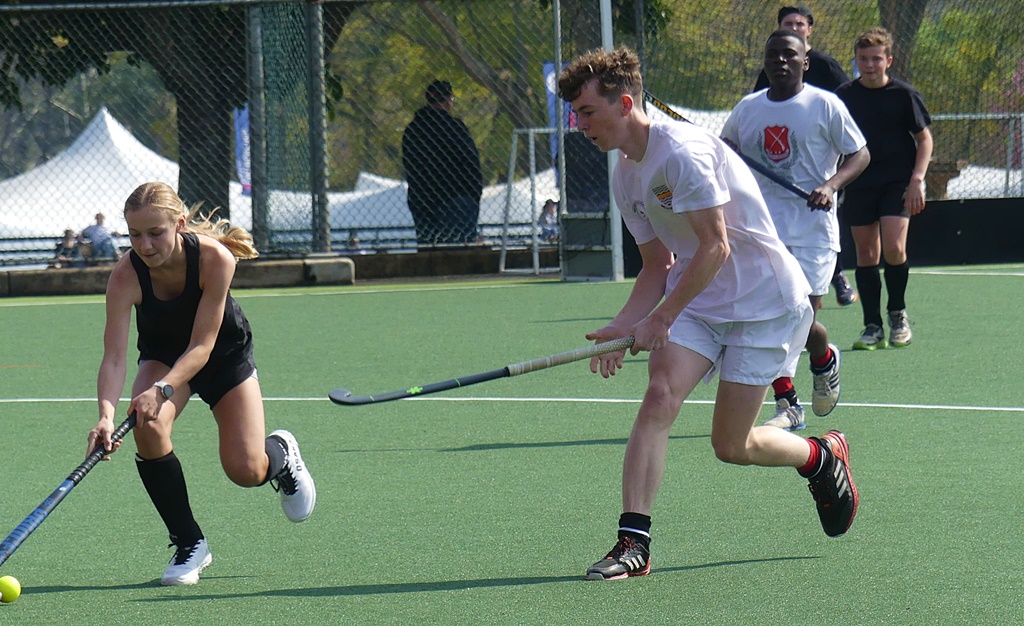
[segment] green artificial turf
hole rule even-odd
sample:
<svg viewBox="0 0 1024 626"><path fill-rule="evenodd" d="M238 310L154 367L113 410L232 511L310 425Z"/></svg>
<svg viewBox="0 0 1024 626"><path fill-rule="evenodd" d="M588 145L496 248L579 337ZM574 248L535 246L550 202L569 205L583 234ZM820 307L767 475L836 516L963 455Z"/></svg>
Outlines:
<svg viewBox="0 0 1024 626"><path fill-rule="evenodd" d="M287 523L271 488L240 489L219 468L215 424L204 404L195 397L175 426L175 449L185 468L194 510L215 558L196 587L162 588L158 579L170 556L165 530L136 476L130 440L109 462L99 464L0 569L21 579L24 595L13 604L0 604L0 624L800 624L1011 624L1024 620L1021 530L1020 382L1024 270L1019 266L951 268L912 273L908 297L914 340L910 347L870 353L848 351L862 328L860 307L838 308L830 295L818 317L844 352L841 405L826 419L807 414L809 436L839 427L850 439L853 475L863 498L857 519L847 536L831 540L822 533L805 483L793 470L729 466L714 459L709 437L714 384L698 388L673 427L664 482L653 513L652 576L604 583L582 580L584 569L611 548L620 507L620 474L625 441L646 382L646 356L629 357L619 376L603 381L582 362L412 400L357 407L335 406L326 397L337 386L367 395L445 380L587 345L582 335L611 319L632 285L538 281L239 291L235 294L252 322L269 429L286 428L295 433L318 487L318 509L306 524ZM14 529L84 458L86 433L95 424L95 376L102 350L103 304L99 297L0 299L0 466L3 470L0 536ZM808 402L812 383L804 357L794 383Z"/></svg>

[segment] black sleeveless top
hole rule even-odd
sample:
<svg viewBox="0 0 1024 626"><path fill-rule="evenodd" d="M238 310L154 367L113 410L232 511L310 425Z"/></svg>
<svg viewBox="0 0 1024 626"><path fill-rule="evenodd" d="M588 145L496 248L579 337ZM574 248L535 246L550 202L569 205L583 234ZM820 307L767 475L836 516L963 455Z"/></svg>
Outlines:
<svg viewBox="0 0 1024 626"><path fill-rule="evenodd" d="M157 359L171 366L184 353L190 342L198 306L201 298L199 262L200 253L198 237L192 233L182 233L186 260L186 284L181 294L170 300L159 300L154 293L149 268L134 251L130 251L130 259L138 277L142 295L142 302L135 306L140 360ZM252 335L250 326L242 310L229 291L226 301L223 320L209 360L228 358L252 358Z"/></svg>

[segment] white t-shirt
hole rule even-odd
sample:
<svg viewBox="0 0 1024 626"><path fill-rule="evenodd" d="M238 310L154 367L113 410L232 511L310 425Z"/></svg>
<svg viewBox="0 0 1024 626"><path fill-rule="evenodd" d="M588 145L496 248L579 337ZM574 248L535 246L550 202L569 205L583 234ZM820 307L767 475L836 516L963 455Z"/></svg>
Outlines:
<svg viewBox="0 0 1024 626"><path fill-rule="evenodd" d="M718 138L691 123L652 121L646 153L638 163L622 155L613 173L613 192L627 227L639 245L659 238L677 257L667 279L666 294L674 288L686 266L698 249L698 240L684 213L722 205L731 252L715 279L686 308L691 314L710 323L765 320L778 317L807 299L810 288L796 260L780 241L754 178L739 156Z"/></svg>
<svg viewBox="0 0 1024 626"><path fill-rule="evenodd" d="M769 168L807 191L811 191L835 174L840 155L853 153L866 145L866 141L843 102L833 93L806 84L798 94L786 101L772 101L767 98L767 88L748 95L738 103L724 125L721 136L734 142L744 154ZM759 174L754 174L782 240L788 246L829 248L840 251L838 224L835 209L829 211L811 210L804 199Z"/></svg>

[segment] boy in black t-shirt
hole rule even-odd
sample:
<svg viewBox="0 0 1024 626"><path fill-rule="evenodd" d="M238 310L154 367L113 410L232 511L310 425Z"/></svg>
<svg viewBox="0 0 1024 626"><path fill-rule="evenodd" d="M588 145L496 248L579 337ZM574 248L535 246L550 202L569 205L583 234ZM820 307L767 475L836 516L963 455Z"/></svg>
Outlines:
<svg viewBox="0 0 1024 626"><path fill-rule="evenodd" d="M886 74L893 61L891 33L881 28L874 28L861 35L855 43L855 61L861 77L838 88L835 92L845 103L866 138L872 161L865 171L847 187L844 208L845 218L851 227L857 254L856 280L863 310L865 329L852 349L871 350L893 346L907 346L913 340L906 312L905 296L909 273L906 246L910 218L925 209L925 177L932 150L932 137L928 127L931 120L920 93L913 86ZM888 299L886 307L890 326L888 342L885 337L881 312L881 283L880 262L883 257L886 264L884 275Z"/></svg>

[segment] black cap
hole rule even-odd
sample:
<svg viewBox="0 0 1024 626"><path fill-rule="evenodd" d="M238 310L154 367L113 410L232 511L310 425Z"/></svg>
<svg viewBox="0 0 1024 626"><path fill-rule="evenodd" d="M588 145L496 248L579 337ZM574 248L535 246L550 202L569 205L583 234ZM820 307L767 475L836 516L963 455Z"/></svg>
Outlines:
<svg viewBox="0 0 1024 626"><path fill-rule="evenodd" d="M436 80L427 87L425 93L425 97L428 103L433 104L441 102L453 95L451 84L449 81Z"/></svg>

